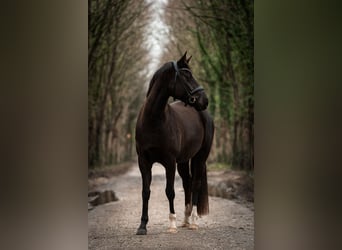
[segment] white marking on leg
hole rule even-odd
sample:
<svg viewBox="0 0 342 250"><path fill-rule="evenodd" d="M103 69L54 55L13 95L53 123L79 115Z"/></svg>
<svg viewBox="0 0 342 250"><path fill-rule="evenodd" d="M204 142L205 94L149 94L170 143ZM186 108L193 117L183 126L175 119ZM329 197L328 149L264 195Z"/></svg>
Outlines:
<svg viewBox="0 0 342 250"><path fill-rule="evenodd" d="M189 228L192 229L198 229L198 225L197 223L198 217L197 210L197 206L193 206L192 211L190 218L190 224Z"/></svg>
<svg viewBox="0 0 342 250"><path fill-rule="evenodd" d="M175 233L177 232L176 219L176 214L174 214L170 213L169 216L170 225L168 231L168 232Z"/></svg>
<svg viewBox="0 0 342 250"><path fill-rule="evenodd" d="M189 227L190 225L190 217L192 208L190 204L187 204L185 208L184 216L184 220L182 226L183 227Z"/></svg>

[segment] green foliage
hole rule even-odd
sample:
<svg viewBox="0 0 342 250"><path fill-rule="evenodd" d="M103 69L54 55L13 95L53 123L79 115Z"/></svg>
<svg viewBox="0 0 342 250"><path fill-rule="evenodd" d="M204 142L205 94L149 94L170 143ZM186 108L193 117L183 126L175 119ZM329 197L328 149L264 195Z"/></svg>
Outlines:
<svg viewBox="0 0 342 250"><path fill-rule="evenodd" d="M207 169L209 171L227 170L228 170L232 169L231 165L228 164L223 162L218 162L214 163L208 164Z"/></svg>
<svg viewBox="0 0 342 250"><path fill-rule="evenodd" d="M212 0L210 1L198 0L183 2L185 9L194 17L195 27L193 32L194 38L197 42L201 57L201 64L204 70L204 74L203 78L207 81L210 89L210 110L215 116L215 121L225 121L228 123L218 122L216 128L216 136L220 149L216 156L222 160L230 161L234 168L245 169L253 169L254 131L254 61L253 57L254 51L254 1L227 0ZM227 123L230 136L229 144L232 148L230 157L225 153L228 147L224 141L220 143L220 138L223 137L227 130L218 126L226 126Z"/></svg>

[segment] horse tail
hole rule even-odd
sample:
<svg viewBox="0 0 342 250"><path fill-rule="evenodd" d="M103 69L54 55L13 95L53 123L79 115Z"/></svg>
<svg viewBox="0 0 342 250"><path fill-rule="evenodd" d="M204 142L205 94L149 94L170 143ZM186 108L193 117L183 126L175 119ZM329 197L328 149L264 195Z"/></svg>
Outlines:
<svg viewBox="0 0 342 250"><path fill-rule="evenodd" d="M203 111L202 113L201 111L201 117L204 125L205 131L205 137L203 142L203 146L201 150L201 158L203 162L202 164L204 164L202 171L201 180L201 185L199 191L198 198L197 211L198 215L205 215L209 213L208 189L207 176L207 172L206 161L209 155L212 144L214 133L214 126L213 119L212 119L207 111Z"/></svg>
<svg viewBox="0 0 342 250"><path fill-rule="evenodd" d="M207 175L206 166L203 170L201 181L201 185L199 190L198 197L197 211L198 215L205 215L209 214L209 207L208 194L208 190Z"/></svg>

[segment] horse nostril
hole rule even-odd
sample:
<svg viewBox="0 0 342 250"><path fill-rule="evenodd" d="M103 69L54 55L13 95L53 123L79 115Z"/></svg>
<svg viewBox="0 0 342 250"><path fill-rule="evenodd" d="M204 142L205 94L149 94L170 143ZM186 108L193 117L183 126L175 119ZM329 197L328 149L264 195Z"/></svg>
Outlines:
<svg viewBox="0 0 342 250"><path fill-rule="evenodd" d="M189 98L189 103L194 104L196 102L196 98L192 97Z"/></svg>

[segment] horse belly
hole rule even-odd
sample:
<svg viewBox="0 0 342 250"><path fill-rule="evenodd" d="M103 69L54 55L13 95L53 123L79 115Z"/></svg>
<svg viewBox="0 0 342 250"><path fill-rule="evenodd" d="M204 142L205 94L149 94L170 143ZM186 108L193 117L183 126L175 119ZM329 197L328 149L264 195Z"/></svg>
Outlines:
<svg viewBox="0 0 342 250"><path fill-rule="evenodd" d="M184 162L189 160L196 155L198 151L202 148L205 133L204 129L204 125L201 118L199 114L195 109L191 107L185 106L179 103L176 103L170 106L172 113L174 116L174 120L176 120L179 128L177 132L179 133L177 137L180 138L178 154L176 158L178 162Z"/></svg>

